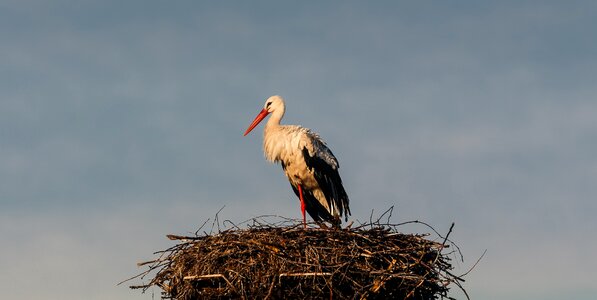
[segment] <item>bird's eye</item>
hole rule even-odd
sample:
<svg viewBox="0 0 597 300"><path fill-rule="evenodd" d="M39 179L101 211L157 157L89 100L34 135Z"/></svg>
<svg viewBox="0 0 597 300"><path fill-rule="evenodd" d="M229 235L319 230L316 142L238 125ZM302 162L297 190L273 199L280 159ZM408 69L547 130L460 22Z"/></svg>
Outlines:
<svg viewBox="0 0 597 300"><path fill-rule="evenodd" d="M266 108L269 108L271 104L271 102L269 102L266 104Z"/></svg>

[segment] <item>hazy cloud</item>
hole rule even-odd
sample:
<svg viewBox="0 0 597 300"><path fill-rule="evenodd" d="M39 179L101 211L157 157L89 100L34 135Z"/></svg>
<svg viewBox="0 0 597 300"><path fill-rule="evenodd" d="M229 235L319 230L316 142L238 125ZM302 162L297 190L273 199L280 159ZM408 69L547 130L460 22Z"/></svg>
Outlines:
<svg viewBox="0 0 597 300"><path fill-rule="evenodd" d="M167 246L164 234L192 232L225 205L222 216L237 222L266 213L299 217L298 203L280 169L263 161L260 132L242 138L242 133L269 95L282 94L287 100L286 123L305 125L321 133L340 161L341 173L351 198L354 219L367 220L372 210L382 211L395 204L397 220L423 219L441 229L456 221L454 236L468 260L460 266L463 271L487 248L488 254L467 281L467 290L476 299L556 299L555 295L572 295L585 300L594 294L595 265L584 259L597 249L597 244L585 241L597 224L591 213L597 210L595 199L597 105L593 80L597 75L597 42L591 37L597 6L579 2L518 3L435 2L411 4L343 2L313 5L272 2L200 4L193 3L77 1L33 2L6 1L0 4L0 68L0 174L1 236L11 244L2 260L4 295L11 298L35 298L51 294L63 299L147 299L151 297L113 285L136 271L134 263ZM33 291L20 277L45 285Z"/></svg>

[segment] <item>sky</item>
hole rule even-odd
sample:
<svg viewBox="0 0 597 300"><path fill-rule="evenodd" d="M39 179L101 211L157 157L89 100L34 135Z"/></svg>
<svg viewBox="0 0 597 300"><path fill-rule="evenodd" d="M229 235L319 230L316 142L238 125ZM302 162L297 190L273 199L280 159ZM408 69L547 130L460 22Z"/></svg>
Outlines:
<svg viewBox="0 0 597 300"><path fill-rule="evenodd" d="M352 221L363 222L394 205L393 222L420 220L445 233L455 223L451 238L462 249L464 261L453 260L458 275L467 272L486 249L486 255L466 277L465 287L472 299L592 299L597 291L597 241L593 238L597 227L597 95L597 4L593 1L158 1L25 1L0 1L0 234L3 244L0 259L0 290L6 299L157 299L161 290L153 288L144 294L117 283L142 271L135 263L153 258L153 252L172 246L165 234L191 234L213 216L238 222L266 214L300 218L300 206L280 168L263 160L260 127L244 138L242 134L270 95L279 94L286 99L285 123L304 125L321 134L340 162L340 173L351 201ZM404 231L422 233L430 230L415 226ZM454 287L454 296L463 297Z"/></svg>

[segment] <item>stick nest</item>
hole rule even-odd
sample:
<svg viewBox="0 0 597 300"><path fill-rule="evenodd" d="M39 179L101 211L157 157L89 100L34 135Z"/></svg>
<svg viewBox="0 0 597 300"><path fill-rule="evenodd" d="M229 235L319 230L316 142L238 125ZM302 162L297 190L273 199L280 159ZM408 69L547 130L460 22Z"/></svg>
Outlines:
<svg viewBox="0 0 597 300"><path fill-rule="evenodd" d="M130 279L154 276L147 284L131 286L145 290L152 286L162 288L162 299L321 299L454 299L448 296L449 285L454 283L462 289L460 282L464 279L451 273L450 256L457 251L448 251L447 238L439 236L437 241L427 240L428 235L399 233L397 229L398 225L372 223L353 228L337 229L310 228L304 229L302 223L293 220L272 224L259 219L252 219L253 223L242 229L234 225L231 229L219 230L217 234L197 233L193 237L168 235L171 240L179 241L174 247L155 253L161 255L158 259L138 264L149 266L148 270Z"/></svg>

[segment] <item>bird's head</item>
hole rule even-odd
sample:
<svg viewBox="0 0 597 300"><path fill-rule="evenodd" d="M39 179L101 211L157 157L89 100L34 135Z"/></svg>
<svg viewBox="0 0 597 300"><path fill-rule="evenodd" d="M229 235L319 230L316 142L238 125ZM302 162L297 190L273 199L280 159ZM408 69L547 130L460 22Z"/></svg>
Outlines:
<svg viewBox="0 0 597 300"><path fill-rule="evenodd" d="M271 113L282 108L284 105L284 101L282 97L278 95L275 95L268 98L265 103L264 106L263 110L265 110L269 113Z"/></svg>
<svg viewBox="0 0 597 300"><path fill-rule="evenodd" d="M282 97L278 95L275 95L268 98L265 103L263 108L253 121L243 135L245 136L253 129L270 113L277 111L283 114L285 107L284 101Z"/></svg>

